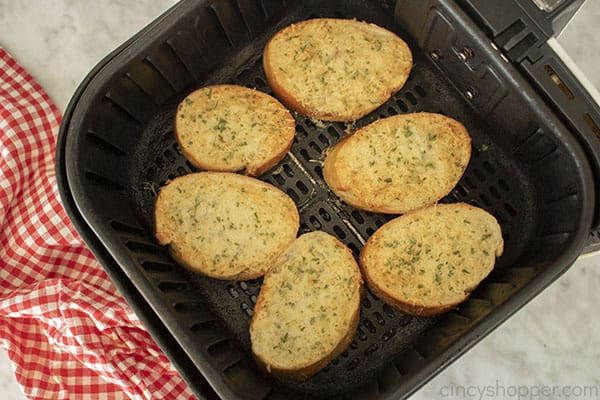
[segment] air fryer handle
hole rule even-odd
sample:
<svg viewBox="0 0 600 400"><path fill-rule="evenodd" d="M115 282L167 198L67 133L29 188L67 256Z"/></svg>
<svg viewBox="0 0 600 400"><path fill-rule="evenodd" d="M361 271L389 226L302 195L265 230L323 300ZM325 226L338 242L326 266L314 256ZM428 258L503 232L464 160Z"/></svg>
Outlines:
<svg viewBox="0 0 600 400"><path fill-rule="evenodd" d="M593 225L594 230L600 228L600 106L576 76L571 71L562 58L558 56L555 50L561 50L560 46L550 46L553 39L540 47L541 57L534 62L528 59L522 61L519 66L525 71L540 90L541 94L547 98L557 114L562 116L586 151L594 176L596 199L596 207Z"/></svg>
<svg viewBox="0 0 600 400"><path fill-rule="evenodd" d="M512 62L521 62L525 57L535 61L539 56L539 46L544 44L548 39L557 35L567 24L586 0L562 0L554 7L544 9L536 4L542 4L545 0L509 0L501 1L479 0L460 0L463 7L480 26L485 29L495 43Z"/></svg>

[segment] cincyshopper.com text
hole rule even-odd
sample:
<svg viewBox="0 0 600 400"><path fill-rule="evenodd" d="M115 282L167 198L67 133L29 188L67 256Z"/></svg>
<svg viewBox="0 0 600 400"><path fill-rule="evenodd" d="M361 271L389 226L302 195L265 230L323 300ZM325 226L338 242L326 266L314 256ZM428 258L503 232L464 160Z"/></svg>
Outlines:
<svg viewBox="0 0 600 400"><path fill-rule="evenodd" d="M493 385L470 385L464 386L451 383L440 388L439 394L443 397L448 398L464 398L481 400L488 399L499 399L503 398L508 399L528 400L552 398L579 399L589 399L600 398L600 391L598 385L505 385L498 381Z"/></svg>

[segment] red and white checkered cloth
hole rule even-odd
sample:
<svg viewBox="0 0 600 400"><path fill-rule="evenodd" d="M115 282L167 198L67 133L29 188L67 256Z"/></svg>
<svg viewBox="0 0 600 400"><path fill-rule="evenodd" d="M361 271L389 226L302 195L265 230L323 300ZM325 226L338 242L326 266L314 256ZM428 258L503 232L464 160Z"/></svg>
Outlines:
<svg viewBox="0 0 600 400"><path fill-rule="evenodd" d="M33 399L183 399L194 398L190 390L118 292L73 228L59 200L54 167L56 137L61 118L59 112L45 92L23 68L4 50L0 47L0 346L6 349L14 367L17 379L27 397Z"/></svg>

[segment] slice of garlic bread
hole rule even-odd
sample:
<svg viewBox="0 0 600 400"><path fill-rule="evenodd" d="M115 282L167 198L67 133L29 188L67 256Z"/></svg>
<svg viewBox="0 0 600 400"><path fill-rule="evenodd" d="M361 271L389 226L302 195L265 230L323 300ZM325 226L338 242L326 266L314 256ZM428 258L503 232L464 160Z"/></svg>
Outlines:
<svg viewBox="0 0 600 400"><path fill-rule="evenodd" d="M485 210L463 203L433 205L404 215L390 221L377 230L367 241L360 255L360 265L368 287L380 299L406 313L414 315L427 316L438 314L446 311L466 300L470 294L492 270L496 259L503 253L503 240L500 226L494 217Z"/></svg>
<svg viewBox="0 0 600 400"><path fill-rule="evenodd" d="M263 275L296 237L299 226L299 214L292 199L277 188L260 180L232 173L214 172L200 172L178 177L161 188L156 201L154 213L155 234L160 244L167 245L174 259L190 269L213 278L228 280L244 280L257 278Z"/></svg>
<svg viewBox="0 0 600 400"><path fill-rule="evenodd" d="M361 118L384 103L406 83L412 67L412 54L407 44L395 34L374 24L346 19L317 18L293 24L279 31L267 44L263 53L263 64L267 80L276 96L291 109L315 119L334 121L351 121Z"/></svg>
<svg viewBox="0 0 600 400"><path fill-rule="evenodd" d="M258 176L272 167L285 157L292 144L295 134L295 122L289 111L276 99L263 92L236 85L216 85L202 88L191 93L178 105L175 118L175 136L184 155L193 165L202 170L234 172L244 170L246 175Z"/></svg>
<svg viewBox="0 0 600 400"><path fill-rule="evenodd" d="M350 250L331 235L320 231L302 234L278 260L273 268L266 274L258 297L250 327L252 350L258 363L269 372L281 378L302 381L313 375L344 351L353 339L357 328L362 287L362 279L359 268Z"/></svg>
<svg viewBox="0 0 600 400"><path fill-rule="evenodd" d="M462 176L470 159L471 151L471 139L464 126L454 119L438 114L424 112L411 114L398 115L378 120L360 129L350 136L345 138L329 149L323 167L324 179L332 191L347 203L355 207L374 212L400 214L434 203L450 193Z"/></svg>

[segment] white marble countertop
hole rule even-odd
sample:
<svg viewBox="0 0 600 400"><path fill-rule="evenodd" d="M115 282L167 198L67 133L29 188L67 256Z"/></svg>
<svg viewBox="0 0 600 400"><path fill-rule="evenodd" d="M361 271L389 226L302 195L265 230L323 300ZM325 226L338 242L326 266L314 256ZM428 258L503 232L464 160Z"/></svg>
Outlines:
<svg viewBox="0 0 600 400"><path fill-rule="evenodd" d="M413 395L411 399L467 398L471 399L500 398L519 398L517 392L527 394L521 398L600 398L600 300L600 255L581 258L563 276L507 321ZM173 4L175 0L96 1L58 0L50 1L0 0L0 45L9 51L40 83L63 112L75 89L90 69L104 56ZM600 0L588 0L583 9L558 39L594 86L600 89L600 42L596 38L600 32ZM5 354L0 355L0 392L4 399L23 399L16 386ZM583 392L587 385L592 392L585 397ZM569 396L555 390L571 390Z"/></svg>

